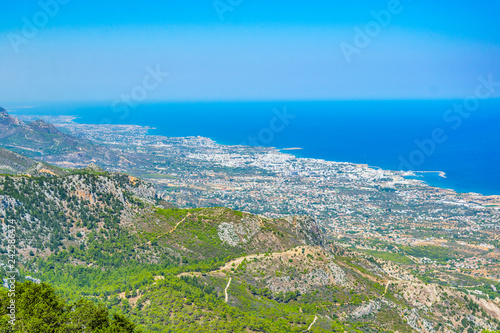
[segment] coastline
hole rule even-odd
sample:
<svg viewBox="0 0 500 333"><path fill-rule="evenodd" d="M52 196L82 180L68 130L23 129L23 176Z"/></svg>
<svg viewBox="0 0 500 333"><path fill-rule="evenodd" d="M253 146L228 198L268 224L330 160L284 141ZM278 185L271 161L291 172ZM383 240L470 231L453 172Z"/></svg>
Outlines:
<svg viewBox="0 0 500 333"><path fill-rule="evenodd" d="M296 147L292 147L290 148L282 148L277 150L282 151L290 151L299 150L303 150L303 148Z"/></svg>
<svg viewBox="0 0 500 333"><path fill-rule="evenodd" d="M424 173L429 173L433 174L437 173L439 177L447 179L446 174L444 171L415 171L413 172L417 174L421 173L426 174Z"/></svg>
<svg viewBox="0 0 500 333"><path fill-rule="evenodd" d="M24 115L17 111L16 116L26 121L31 121L35 119L42 119L48 122L54 123L55 126L64 127L66 125L77 124L78 126L91 127L98 126L102 127L119 129L123 131L131 131L140 136L161 137L171 137L166 135L151 134L150 131L157 129L154 127L131 124L127 125L123 124L87 124L74 121L82 118L74 115ZM312 160L355 165L359 167L367 167L400 174L404 178L405 173L411 177L420 177L425 178L426 174L432 175L437 174L441 180L447 179L447 174L443 171L400 171L387 168L371 166L366 163L347 162L337 161L313 157L307 157L302 154L293 154L296 152L304 152L305 148L295 147L280 148L261 146L256 146L256 148L275 151L281 154L285 154L293 156L298 159ZM479 191L461 191L451 187L450 185L438 184L430 179L416 180L430 187L436 188L445 191L452 191L458 194L470 194L477 195ZM184 138L193 137L206 138L219 145L236 147L239 145L220 143L208 137L200 136L177 136L177 138ZM483 197L494 198L500 195L500 194L487 194L479 193ZM170 138L175 138L175 135Z"/></svg>

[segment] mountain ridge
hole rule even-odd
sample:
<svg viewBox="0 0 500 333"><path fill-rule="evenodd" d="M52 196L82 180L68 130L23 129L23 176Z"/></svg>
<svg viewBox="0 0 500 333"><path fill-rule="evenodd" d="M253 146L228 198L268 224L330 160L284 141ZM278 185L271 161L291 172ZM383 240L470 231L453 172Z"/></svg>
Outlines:
<svg viewBox="0 0 500 333"><path fill-rule="evenodd" d="M23 122L16 118L9 115L7 110L1 107L0 108L0 126L8 126L12 125L19 126L24 124Z"/></svg>
<svg viewBox="0 0 500 333"><path fill-rule="evenodd" d="M0 145L10 150L34 159L67 168L81 168L93 163L118 166L123 165L130 166L135 164L135 157L126 155L122 156L106 147L94 143L89 140L61 132L58 128L53 125L42 120L37 120L26 123L10 115L6 109L1 108L0 113Z"/></svg>

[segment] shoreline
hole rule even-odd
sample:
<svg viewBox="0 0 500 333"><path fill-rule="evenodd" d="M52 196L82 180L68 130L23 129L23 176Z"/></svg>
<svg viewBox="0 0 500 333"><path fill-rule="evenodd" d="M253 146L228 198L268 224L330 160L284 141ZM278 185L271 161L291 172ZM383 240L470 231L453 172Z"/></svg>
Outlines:
<svg viewBox="0 0 500 333"><path fill-rule="evenodd" d="M133 128L143 130L142 135L150 136L154 136L171 137L170 136L151 134L150 131L155 130L155 127L131 124L96 124L80 123L74 120L82 117L71 115L57 115L53 116L49 115L29 115L17 114L16 116L20 118L31 119L43 119L48 122L54 123L54 125L64 126L72 123L83 126L100 126L119 129ZM304 150L303 148L297 147L281 148L261 146L257 146L257 148L273 150L278 153L291 155L299 159L321 160L327 162L351 164L362 167L365 166L374 169L378 168L382 170L397 173L399 173L403 178L405 173L411 173L406 176L420 177L424 177L423 175L419 176L415 174L437 173L440 178L444 179L448 179L444 171L411 171L393 170L390 168L375 167L367 163L361 163L342 161L336 161L313 157L297 156L292 152ZM492 194L484 194L476 190L465 191L463 192L458 189L447 187L440 185L433 185L427 180L417 180L430 187L446 191L451 190L458 194L475 195L479 194L484 197L492 198L500 196L500 193ZM208 137L198 136L197 137L208 139L220 145L237 147L237 144L232 144L220 143ZM179 138L186 138L192 136L179 136ZM53 121L57 119L61 122L58 123ZM173 135L171 138L176 138Z"/></svg>
<svg viewBox="0 0 500 333"><path fill-rule="evenodd" d="M446 179L447 177L445 172L443 171L411 171L412 173L417 174L433 173L437 173L439 177Z"/></svg>
<svg viewBox="0 0 500 333"><path fill-rule="evenodd" d="M299 150L303 150L303 148L296 147L292 147L290 148L282 148L277 150L282 151L290 151Z"/></svg>

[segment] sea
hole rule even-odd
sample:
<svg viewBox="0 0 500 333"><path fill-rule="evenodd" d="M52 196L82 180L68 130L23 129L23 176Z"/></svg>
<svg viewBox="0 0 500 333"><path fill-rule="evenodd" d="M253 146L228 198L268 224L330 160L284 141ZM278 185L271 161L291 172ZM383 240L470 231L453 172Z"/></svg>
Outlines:
<svg viewBox="0 0 500 333"><path fill-rule="evenodd" d="M193 102L124 104L116 106L111 103L84 103L42 104L28 108L10 107L14 114L45 115L74 115L77 123L98 124L130 124L153 127L149 134L180 137L191 136L208 137L221 144L236 145L240 144L275 147L298 157L322 159L332 161L366 164L376 168L399 170L430 171L416 174L418 178L433 186L452 189L458 192L472 192L487 195L500 195L500 99L478 101L460 100L349 101L281 102Z"/></svg>

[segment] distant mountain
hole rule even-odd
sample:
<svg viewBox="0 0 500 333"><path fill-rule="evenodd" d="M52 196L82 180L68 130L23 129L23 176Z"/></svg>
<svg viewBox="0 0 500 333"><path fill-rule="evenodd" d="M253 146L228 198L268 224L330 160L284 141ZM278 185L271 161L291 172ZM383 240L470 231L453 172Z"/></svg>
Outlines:
<svg viewBox="0 0 500 333"><path fill-rule="evenodd" d="M92 144L86 140L73 137L61 132L51 124L46 123L42 120L38 120L27 124L14 117L9 115L3 107L0 111L0 121L3 126L0 136L0 144L14 151L21 153L30 157L39 157L44 155L61 154L79 151L83 149L87 150L91 148Z"/></svg>
<svg viewBox="0 0 500 333"><path fill-rule="evenodd" d="M91 163L116 166L126 164L128 167L135 164L133 156L123 156L107 148L94 143L86 139L73 136L62 132L53 125L42 120L26 123L10 115L4 108L0 108L0 145L10 150L38 160L42 160L66 168L79 168L84 167Z"/></svg>
<svg viewBox="0 0 500 333"><path fill-rule="evenodd" d="M1 125L2 126L8 126L6 127L15 126L19 126L23 124L23 122L16 118L9 115L6 109L0 107L0 129L2 129ZM3 131L0 132L1 133L3 133Z"/></svg>

